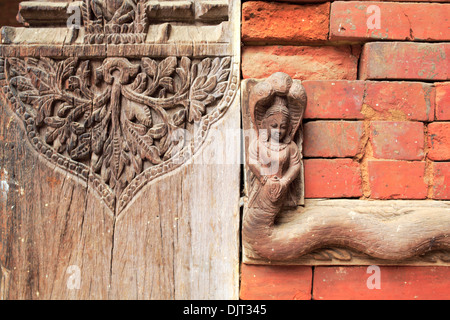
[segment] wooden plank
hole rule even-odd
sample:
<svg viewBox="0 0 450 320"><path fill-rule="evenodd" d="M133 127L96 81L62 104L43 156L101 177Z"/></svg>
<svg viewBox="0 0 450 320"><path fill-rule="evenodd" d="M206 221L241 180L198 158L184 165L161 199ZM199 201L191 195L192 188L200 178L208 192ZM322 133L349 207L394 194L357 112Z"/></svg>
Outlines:
<svg viewBox="0 0 450 320"><path fill-rule="evenodd" d="M213 136L214 142L208 145L185 166L145 187L141 194L120 214L115 226L113 264L112 299L129 299L238 299L239 267L239 247L238 243L239 231L239 193L240 169L239 162L232 164L205 164L211 155L226 158L229 152L238 152L240 143L239 135L219 135L217 131ZM239 106L236 102L216 128L222 132L239 130Z"/></svg>
<svg viewBox="0 0 450 320"><path fill-rule="evenodd" d="M1 266L10 271L8 299L103 299L107 297L109 280L112 244L111 237L114 220L112 214L90 190L89 186L54 166L48 166L41 157L31 149L15 116L0 103L2 107L1 128L1 167L5 189L1 203ZM80 289L69 289L70 266L80 271Z"/></svg>

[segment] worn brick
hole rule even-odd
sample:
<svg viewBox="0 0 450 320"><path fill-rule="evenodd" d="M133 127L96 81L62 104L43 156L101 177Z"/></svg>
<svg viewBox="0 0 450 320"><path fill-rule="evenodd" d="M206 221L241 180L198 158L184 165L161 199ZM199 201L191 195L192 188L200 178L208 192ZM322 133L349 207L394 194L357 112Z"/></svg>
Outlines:
<svg viewBox="0 0 450 320"><path fill-rule="evenodd" d="M425 43L403 42L372 42L364 45L361 56L359 78L363 80L371 79L374 80L378 79L423 80L448 80L450 75L450 65L447 60L450 55L450 43Z"/></svg>
<svg viewBox="0 0 450 320"><path fill-rule="evenodd" d="M317 300L427 300L446 300L450 299L450 267L428 267L406 266L380 266L378 270L369 269L369 266L350 266L348 267L316 267L314 273L313 298ZM375 279L379 274L379 282ZM374 286L379 283L379 287Z"/></svg>
<svg viewBox="0 0 450 320"><path fill-rule="evenodd" d="M375 121L370 124L370 140L372 144L374 157L380 159L414 160L422 160L424 156L424 124L420 122L406 122L384 121Z"/></svg>
<svg viewBox="0 0 450 320"><path fill-rule="evenodd" d="M356 156L361 150L362 146L362 138L364 131L364 127L363 122L357 121L312 121L306 123L304 126L304 134L303 155L306 157L321 157L330 158L339 157L343 158Z"/></svg>
<svg viewBox="0 0 450 320"><path fill-rule="evenodd" d="M433 85L425 83L415 82L408 82L366 81L366 92L364 102L366 108L365 113L369 107L373 114L369 116L373 118L385 120L405 120L434 121L435 99L435 94Z"/></svg>
<svg viewBox="0 0 450 320"><path fill-rule="evenodd" d="M242 264L241 273L241 287L240 298L243 300L307 300L311 299L312 273L312 268L305 266L276 266L250 265Z"/></svg>
<svg viewBox="0 0 450 320"><path fill-rule="evenodd" d="M436 120L450 120L450 82L446 82L444 83L436 83L435 85L436 103Z"/></svg>
<svg viewBox="0 0 450 320"><path fill-rule="evenodd" d="M428 186L425 180L425 162L392 161L386 160L369 160L368 163L369 181L371 193L371 198L376 199L426 199Z"/></svg>
<svg viewBox="0 0 450 320"><path fill-rule="evenodd" d="M304 159L305 175L305 198L353 198L362 196L362 185L361 172L358 163L349 159Z"/></svg>
<svg viewBox="0 0 450 320"><path fill-rule="evenodd" d="M279 71L287 73L294 79L307 80L355 80L357 76L357 70L358 58L352 51L352 46L254 46L252 47L244 47L242 55L242 73L244 78L267 78L272 74Z"/></svg>
<svg viewBox="0 0 450 320"><path fill-rule="evenodd" d="M441 161L446 160L450 160L450 122L433 122L428 125L428 145L430 149L428 154L428 158L432 160Z"/></svg>
<svg viewBox="0 0 450 320"><path fill-rule="evenodd" d="M313 5L302 5L283 3L279 3L260 1L249 1L242 4L242 40L246 43L260 42L265 43L293 43L315 41L324 41L328 39L329 17L330 3L317 4Z"/></svg>
<svg viewBox="0 0 450 320"><path fill-rule="evenodd" d="M302 82L308 98L307 105L304 116L305 119L362 119L365 117L361 112L364 94L364 81L353 81L341 80L337 81L327 80L320 81L311 80L307 80Z"/></svg>
<svg viewBox="0 0 450 320"><path fill-rule="evenodd" d="M337 1L332 3L331 7L330 22L330 40L367 40L371 39L388 40L397 40L440 41L446 41L450 40L450 4L422 3L406 3L390 2L376 3L375 10L379 10L379 19L380 25L375 25L376 20L372 19L378 15L373 9L369 7L375 4L369 1Z"/></svg>
<svg viewBox="0 0 450 320"><path fill-rule="evenodd" d="M450 200L450 162L434 162L433 165L433 193L432 198L438 200Z"/></svg>

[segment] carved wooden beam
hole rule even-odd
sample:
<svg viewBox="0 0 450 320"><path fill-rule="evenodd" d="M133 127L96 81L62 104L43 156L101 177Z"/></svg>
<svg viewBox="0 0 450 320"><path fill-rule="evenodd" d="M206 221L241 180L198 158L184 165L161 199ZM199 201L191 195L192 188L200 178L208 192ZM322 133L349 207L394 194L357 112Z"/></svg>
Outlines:
<svg viewBox="0 0 450 320"><path fill-rule="evenodd" d="M121 1L100 1L82 0L78 1L64 1L60 2L38 1L25 1L20 3L17 20L26 26L66 25L68 18L76 11L86 10L90 7L94 6L93 14L104 18L108 17L108 13L103 8L110 8L110 11L123 10L122 20L126 19L127 9L121 9ZM212 21L216 23L219 21L225 21L229 19L229 4L227 0L200 0L194 1L190 0L170 1L149 1L145 1L146 16L150 19L151 23L157 23L167 21L173 22L188 21ZM85 18L87 23L91 20L87 18L92 16L86 12ZM127 2L134 8L134 2ZM89 7L84 8L85 4Z"/></svg>
<svg viewBox="0 0 450 320"><path fill-rule="evenodd" d="M20 3L17 18L18 22L23 24L28 27L31 26L60 25L66 25L68 19L72 13L68 11L69 6L73 8L81 8L82 1L51 2L45 1L25 1Z"/></svg>

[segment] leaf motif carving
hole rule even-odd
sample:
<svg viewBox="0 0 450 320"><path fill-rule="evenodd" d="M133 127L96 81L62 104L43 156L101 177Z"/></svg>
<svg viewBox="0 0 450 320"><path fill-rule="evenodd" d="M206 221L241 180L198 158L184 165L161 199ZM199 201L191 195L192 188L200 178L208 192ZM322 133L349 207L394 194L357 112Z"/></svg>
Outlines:
<svg viewBox="0 0 450 320"><path fill-rule="evenodd" d="M211 58L206 58L198 64L193 66L192 73L197 76L193 81L190 91L189 121L199 121L204 113L207 105L223 96L224 93L227 87L226 79L228 79L229 71L230 59L224 58L221 61L219 58L215 58L211 63Z"/></svg>
<svg viewBox="0 0 450 320"><path fill-rule="evenodd" d="M142 58L142 67L146 74L153 78L156 77L158 69L158 64L153 59L147 58Z"/></svg>
<svg viewBox="0 0 450 320"><path fill-rule="evenodd" d="M187 57L168 57L161 60L145 57L136 63L124 58L106 58L99 67L98 62L73 58L58 60L44 58L6 58L4 70L8 88L18 99L27 114L26 129L32 131L29 135L54 162L84 176L100 180L103 186L103 193L111 193L115 199L119 197L136 176L141 174L144 169L170 162L184 147L185 129L192 130L191 123L202 118L209 111L208 107L223 96L229 80L229 61L224 58L193 60ZM31 117L33 122L27 121Z"/></svg>
<svg viewBox="0 0 450 320"><path fill-rule="evenodd" d="M177 58L175 57L168 57L159 63L158 68L160 78L170 77L174 72L177 65Z"/></svg>
<svg viewBox="0 0 450 320"><path fill-rule="evenodd" d="M186 113L185 109L182 109L178 111L173 115L173 121L174 125L178 127L185 123Z"/></svg>
<svg viewBox="0 0 450 320"><path fill-rule="evenodd" d="M162 123L155 126L148 131L148 135L154 139L160 139L167 134L167 125L163 123Z"/></svg>

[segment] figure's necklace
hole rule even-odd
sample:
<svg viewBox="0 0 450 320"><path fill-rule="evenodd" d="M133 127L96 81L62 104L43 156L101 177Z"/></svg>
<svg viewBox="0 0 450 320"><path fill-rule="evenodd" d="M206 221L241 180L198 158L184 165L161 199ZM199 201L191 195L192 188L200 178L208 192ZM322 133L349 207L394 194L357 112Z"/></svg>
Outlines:
<svg viewBox="0 0 450 320"><path fill-rule="evenodd" d="M265 140L264 145L267 149L273 150L271 151L280 151L285 149L288 145L289 144L283 143L273 144L268 141L266 141Z"/></svg>

